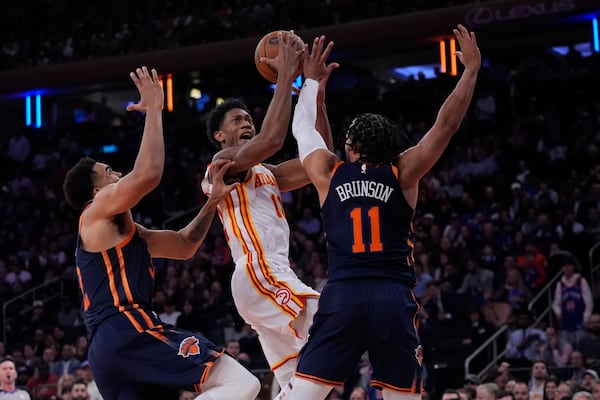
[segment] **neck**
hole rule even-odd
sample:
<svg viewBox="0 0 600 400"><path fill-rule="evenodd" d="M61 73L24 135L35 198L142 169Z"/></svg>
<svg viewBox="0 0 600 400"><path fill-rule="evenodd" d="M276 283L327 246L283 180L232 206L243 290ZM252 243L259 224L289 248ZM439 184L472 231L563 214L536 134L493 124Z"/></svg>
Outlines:
<svg viewBox="0 0 600 400"><path fill-rule="evenodd" d="M5 391L10 392L15 391L16 387L15 383L1 383L0 385L0 389Z"/></svg>

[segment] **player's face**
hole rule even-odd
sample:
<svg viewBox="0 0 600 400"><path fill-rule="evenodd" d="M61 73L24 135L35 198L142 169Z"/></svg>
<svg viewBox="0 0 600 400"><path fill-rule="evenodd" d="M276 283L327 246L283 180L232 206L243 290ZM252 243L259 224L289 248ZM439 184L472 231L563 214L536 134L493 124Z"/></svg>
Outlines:
<svg viewBox="0 0 600 400"><path fill-rule="evenodd" d="M113 171L109 165L102 163L98 162L94 165L93 170L95 173L94 182L94 186L96 189L100 189L109 184L116 183L122 177L122 173L117 171Z"/></svg>
<svg viewBox="0 0 600 400"><path fill-rule="evenodd" d="M354 149L356 148L351 144L350 139L346 138L345 145L345 151L346 161L351 162L353 162L357 160L359 155Z"/></svg>
<svg viewBox="0 0 600 400"><path fill-rule="evenodd" d="M239 146L252 139L256 134L256 129L254 125L252 117L244 109L235 108L228 111L225 115L219 131L214 134L215 139L221 143L221 148L225 148L235 146Z"/></svg>

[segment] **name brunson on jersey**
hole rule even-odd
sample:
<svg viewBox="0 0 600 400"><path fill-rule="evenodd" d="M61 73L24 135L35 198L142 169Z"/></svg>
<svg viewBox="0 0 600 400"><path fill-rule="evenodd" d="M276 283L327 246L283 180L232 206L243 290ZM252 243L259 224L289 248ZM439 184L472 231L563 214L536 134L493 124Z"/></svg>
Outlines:
<svg viewBox="0 0 600 400"><path fill-rule="evenodd" d="M352 197L371 197L386 203L394 190L393 188L378 182L364 180L354 181L345 183L335 187L335 189L342 202Z"/></svg>

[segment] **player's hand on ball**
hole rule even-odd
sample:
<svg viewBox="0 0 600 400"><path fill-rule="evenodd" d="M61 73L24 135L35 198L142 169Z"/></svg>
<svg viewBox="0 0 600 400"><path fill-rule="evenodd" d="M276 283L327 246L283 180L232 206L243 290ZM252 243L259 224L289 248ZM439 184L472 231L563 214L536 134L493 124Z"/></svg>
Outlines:
<svg viewBox="0 0 600 400"><path fill-rule="evenodd" d="M455 54L459 59L466 69L479 70L481 63L481 55L477 43L475 32L469 32L464 26L459 24L457 29L454 29L453 32L459 44L460 51L455 51Z"/></svg>
<svg viewBox="0 0 600 400"><path fill-rule="evenodd" d="M279 31L277 34L278 40L278 52L276 57L272 58L260 57L259 62L265 63L278 72L278 74L283 76L290 81L295 77L304 49L303 43L301 41L292 31L288 32Z"/></svg>

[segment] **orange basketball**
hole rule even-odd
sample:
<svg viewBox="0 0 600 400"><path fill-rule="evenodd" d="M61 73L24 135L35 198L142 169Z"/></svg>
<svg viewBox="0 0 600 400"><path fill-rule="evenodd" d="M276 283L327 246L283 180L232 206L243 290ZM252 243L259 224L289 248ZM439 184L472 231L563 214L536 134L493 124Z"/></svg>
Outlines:
<svg viewBox="0 0 600 400"><path fill-rule="evenodd" d="M255 52L255 64L258 71L262 76L270 82L275 83L277 79L278 72L268 64L260 61L260 57L271 58L275 58L278 53L278 31L274 31L263 36L257 45ZM298 76L302 71L302 62L300 61L294 78ZM295 38L300 42L299 50L304 47L304 43L298 35L294 34ZM293 34L289 31L281 31L283 34L283 39L286 40L288 35Z"/></svg>

